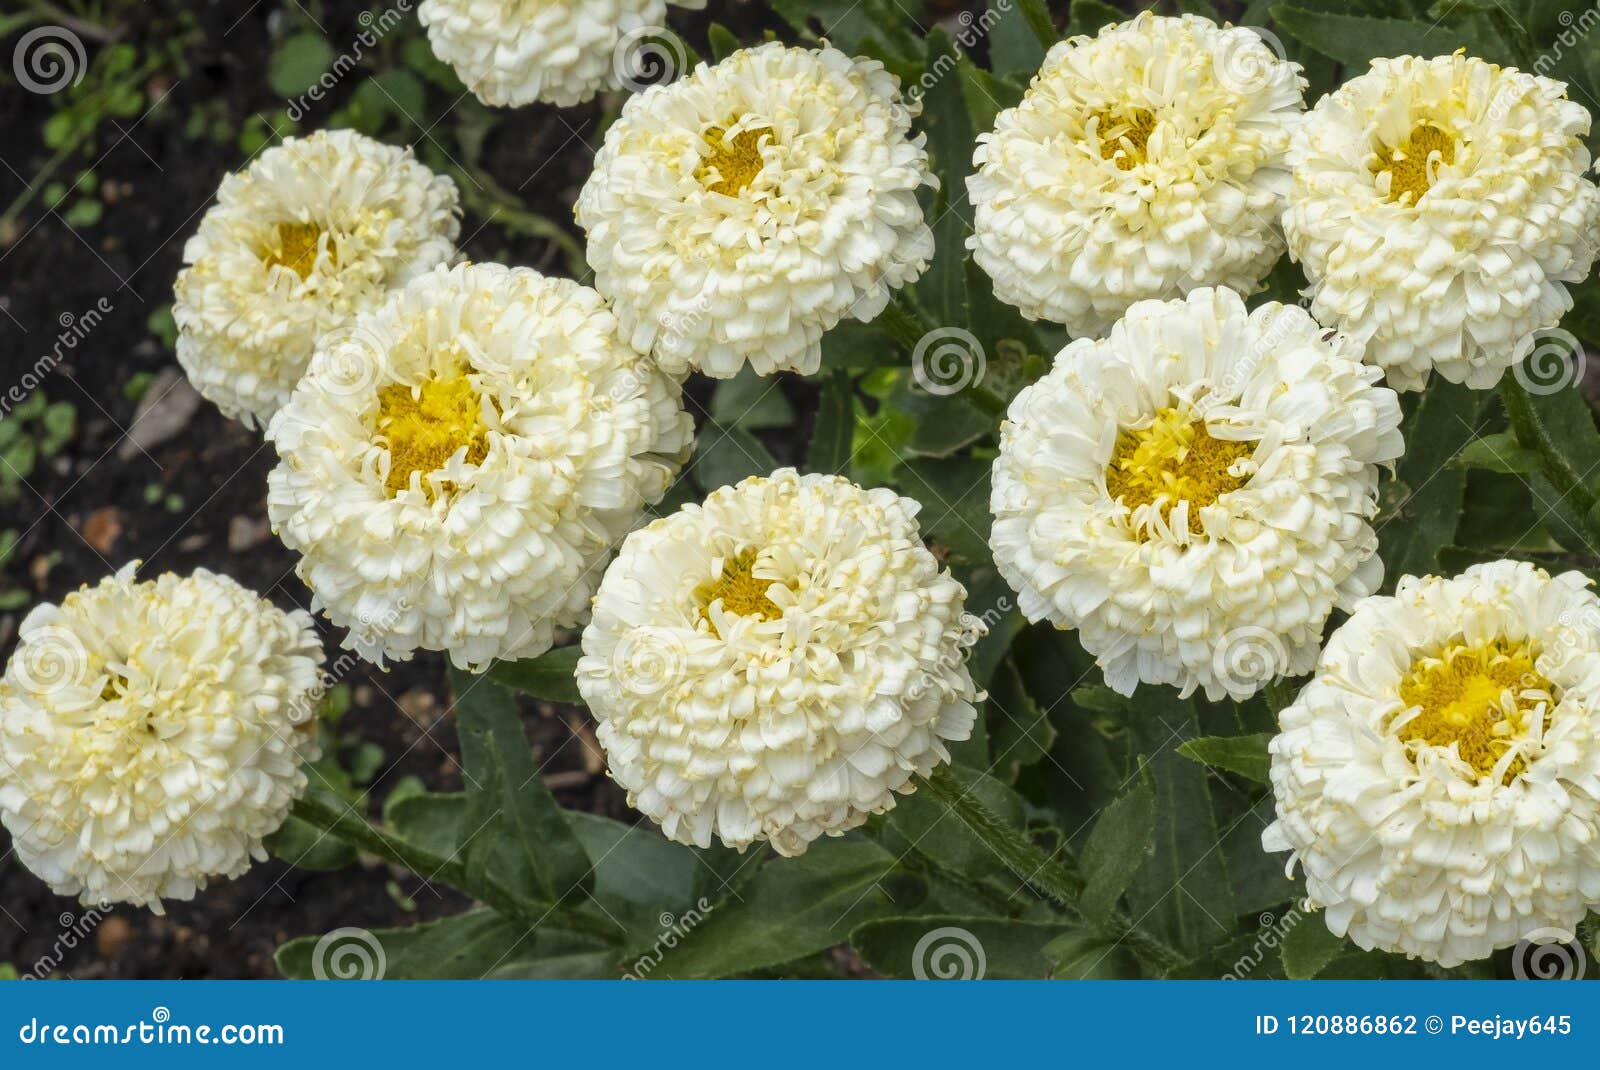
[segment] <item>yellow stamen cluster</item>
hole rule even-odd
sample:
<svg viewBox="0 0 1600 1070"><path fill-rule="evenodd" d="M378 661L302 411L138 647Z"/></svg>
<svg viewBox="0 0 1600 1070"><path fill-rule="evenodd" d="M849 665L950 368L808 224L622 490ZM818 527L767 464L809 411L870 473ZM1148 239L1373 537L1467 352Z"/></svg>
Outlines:
<svg viewBox="0 0 1600 1070"><path fill-rule="evenodd" d="M1403 143L1395 148L1384 147L1372 169L1375 175L1389 174L1388 200L1399 203L1409 196L1409 204L1414 205L1428 192L1440 165L1454 163L1457 149L1456 141L1450 134L1430 123L1423 122L1416 125Z"/></svg>
<svg viewBox="0 0 1600 1070"><path fill-rule="evenodd" d="M1478 773L1480 780L1491 775L1496 765L1517 740L1527 737L1533 717L1541 705L1548 709L1553 703L1553 684L1535 669L1536 653L1527 643L1500 639L1487 642L1453 644L1436 656L1417 659L1401 682L1400 696L1407 709L1420 706L1421 712L1398 728L1404 742L1445 748L1454 743L1461 758ZM1526 759L1519 753L1504 772L1503 783L1508 784L1526 768Z"/></svg>
<svg viewBox="0 0 1600 1070"><path fill-rule="evenodd" d="M1253 443L1212 438L1203 421L1182 410L1170 407L1159 410L1147 427L1120 432L1106 475L1108 494L1131 510L1160 501L1163 519L1179 501L1187 501L1192 522L1199 524L1197 511L1216 502L1221 495L1241 488L1249 477L1230 474L1230 466L1253 453Z"/></svg>
<svg viewBox="0 0 1600 1070"><path fill-rule="evenodd" d="M488 452L487 431L482 420L481 399L464 373L445 378L429 378L415 387L396 383L381 389L375 431L385 439L392 459L386 485L392 497L408 487L412 472L429 473L441 469L459 449L465 446L467 463L480 464ZM431 498L433 492L424 482L424 488Z"/></svg>
<svg viewBox="0 0 1600 1070"><path fill-rule="evenodd" d="M709 614L709 606L720 600L725 613L757 617L763 620L774 620L782 615L782 610L767 595L775 580L755 577L753 573L758 557L758 552L752 549L740 552L724 561L720 578L700 584L693 594L700 607L700 615L711 627L714 634L720 636Z"/></svg>
<svg viewBox="0 0 1600 1070"><path fill-rule="evenodd" d="M704 155L695 173L708 190L730 196L738 196L754 179L765 164L760 149L764 139L770 139L772 132L768 127L746 128L730 139L723 127L714 126L705 130L704 137L711 150Z"/></svg>
<svg viewBox="0 0 1600 1070"><path fill-rule="evenodd" d="M1120 112L1099 112L1097 130L1102 158L1113 161L1120 170L1130 170L1148 161L1148 141L1155 127L1155 115L1147 109L1135 108Z"/></svg>
<svg viewBox="0 0 1600 1070"><path fill-rule="evenodd" d="M280 265L290 268L303 280L309 277L315 265L319 249L319 243L324 231L315 223L279 222L275 230L275 244L264 253L263 260L268 268ZM327 247L330 264L336 266L338 262L336 249L330 236Z"/></svg>

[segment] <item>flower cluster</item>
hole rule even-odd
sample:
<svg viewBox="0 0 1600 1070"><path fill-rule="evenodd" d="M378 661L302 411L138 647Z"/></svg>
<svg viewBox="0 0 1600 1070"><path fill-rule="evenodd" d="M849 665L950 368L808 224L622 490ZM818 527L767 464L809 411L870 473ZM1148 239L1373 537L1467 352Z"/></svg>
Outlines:
<svg viewBox="0 0 1600 1070"><path fill-rule="evenodd" d="M969 249L998 299L1073 336L1044 375L1006 399L993 458L988 549L1026 619L1072 630L1118 693L1153 684L1242 703L1286 678L1310 674L1269 747L1275 818L1262 840L1305 872L1305 905L1357 944L1456 965L1548 927L1573 928L1600 899L1600 601L1583 577L1504 560L1450 578L1402 576L1387 596L1375 525L1380 473L1404 454L1399 396L1439 376L1480 388L1496 385L1530 333L1555 326L1595 260L1600 191L1587 175L1589 114L1555 82L1460 55L1382 59L1305 112L1301 72L1250 30L1147 14L1053 46L1026 92L977 140ZM469 673L540 654L581 628L576 681L615 780L672 841L799 854L890 809L974 734L987 680L967 663L987 628L965 610L966 590L919 530L917 502L831 474L760 473L653 518L694 450L684 377L818 371L824 334L847 319L914 318L909 294L935 252L925 206L940 204L913 98L880 61L771 41L627 98L575 203L594 285L456 257L457 190L403 151L347 131L290 138L223 183L175 283L178 359L203 395L265 433L279 460L267 479L267 513L320 611L373 663L436 650ZM28 615L0 688L0 814L23 861L60 893L151 906L244 870L305 789L321 648L311 622L206 571L136 583L132 568ZM577 103L626 82L617 51L663 19L667 0L586 0L532 4L424 0L419 11L434 48L488 104ZM1248 301L1286 251L1305 271L1309 307Z"/></svg>

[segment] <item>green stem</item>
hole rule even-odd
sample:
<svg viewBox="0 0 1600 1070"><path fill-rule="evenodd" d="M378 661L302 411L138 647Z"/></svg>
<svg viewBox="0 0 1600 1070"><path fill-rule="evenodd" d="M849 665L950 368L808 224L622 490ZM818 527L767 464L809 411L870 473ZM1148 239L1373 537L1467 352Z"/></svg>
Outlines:
<svg viewBox="0 0 1600 1070"><path fill-rule="evenodd" d="M603 920L558 904L521 899L486 875L474 879L462 862L454 858L443 858L390 835L386 835L346 804L330 805L319 798L308 795L295 804L292 815L361 850L407 868L427 880L441 880L472 896L503 915L534 925L548 922L617 943L620 934L616 928Z"/></svg>
<svg viewBox="0 0 1600 1070"><path fill-rule="evenodd" d="M1560 497L1571 499L1587 519L1596 502L1595 496L1584 483L1582 474L1574 468L1551 437L1540 419L1526 390L1514 375L1506 375L1501 380L1500 395L1514 434L1519 444L1538 453L1544 473Z"/></svg>
<svg viewBox="0 0 1600 1070"><path fill-rule="evenodd" d="M1077 905L1085 886L1082 879L1043 850L1023 833L1007 825L958 780L947 766L941 766L932 775L921 780L933 796L952 810L998 855L1009 869L1038 893L1055 902L1069 914L1108 937L1127 945L1141 959L1164 971L1180 965L1184 958L1175 950L1138 929L1124 917L1116 917L1112 924L1098 923L1084 916Z"/></svg>
<svg viewBox="0 0 1600 1070"><path fill-rule="evenodd" d="M899 291L891 299L876 320L902 349L914 354L930 333L940 329L929 322L904 291ZM977 361L977 373L973 381L956 394L987 415L1002 419L1008 410L1008 402L981 384L984 357L980 348L975 357ZM974 348L979 348L975 339L971 342Z"/></svg>

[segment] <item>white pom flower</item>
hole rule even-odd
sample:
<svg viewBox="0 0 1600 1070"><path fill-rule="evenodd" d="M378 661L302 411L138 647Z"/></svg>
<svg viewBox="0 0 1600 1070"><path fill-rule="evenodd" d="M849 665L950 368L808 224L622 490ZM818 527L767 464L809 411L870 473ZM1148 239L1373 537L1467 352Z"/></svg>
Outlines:
<svg viewBox="0 0 1600 1070"><path fill-rule="evenodd" d="M1206 288L1181 301L1137 303L1103 341L1080 339L1061 351L1050 374L1020 393L1010 407L993 476L991 544L1000 573L1017 592L1025 616L1080 630L1082 645L1099 660L1109 686L1128 695L1140 681L1244 699L1276 677L1310 670L1328 613L1376 590L1383 572L1370 520L1376 509L1377 466L1402 454L1399 403L1348 339L1326 332L1299 307L1268 303L1251 313L1232 290Z"/></svg>
<svg viewBox="0 0 1600 1070"><path fill-rule="evenodd" d="M538 101L564 107L587 101L601 90L623 88L636 64L635 49L650 49L647 31L664 26L668 0L561 0L508 4L503 0L423 0L417 12L436 57L448 64L481 102L497 106L520 106ZM702 9L706 0L670 0L676 7ZM651 56L636 59L648 72Z"/></svg>
<svg viewBox="0 0 1600 1070"><path fill-rule="evenodd" d="M1359 944L1454 966L1551 929L1573 932L1600 895L1600 602L1577 571L1553 577L1527 563L1504 561L1472 567L1456 578L1402 578L1393 597L1366 598L1328 641L1313 679L1280 715L1281 732L1271 744L1271 778L1279 817L1262 835L1267 851L1289 850L1304 869L1308 907L1322 910L1330 930Z"/></svg>
<svg viewBox="0 0 1600 1070"><path fill-rule="evenodd" d="M818 370L822 334L848 315L866 322L880 313L894 290L920 276L933 252L933 239L916 198L918 187L933 184L921 135L910 137L911 112L899 101L897 80L877 62L853 59L829 47L809 51L773 43L738 52L716 66L700 66L688 77L630 98L609 130L576 206L597 288L611 302L627 338L673 374L695 369L717 378L733 377L747 361L759 373Z"/></svg>
<svg viewBox="0 0 1600 1070"><path fill-rule="evenodd" d="M185 265L174 284L178 361L200 393L247 426L265 425L288 397L304 372L320 334L349 324L356 314L377 304L388 290L450 259L459 228L455 184L413 160L410 150L387 145L344 129L288 139L265 152L243 172L226 176L217 198L184 248Z"/></svg>
<svg viewBox="0 0 1600 1070"><path fill-rule="evenodd" d="M301 763L317 756L313 719L321 689L321 648L307 613L282 611L228 578L201 570L186 578L169 573L140 584L133 566L66 597L60 605L39 605L21 624L20 641L0 681L0 813L21 861L59 895L78 895L85 904L124 902L162 912L162 899L188 900L213 877L236 877L267 856L261 841L280 827L307 784Z"/></svg>
<svg viewBox="0 0 1600 1070"><path fill-rule="evenodd" d="M1373 60L1372 69L1327 96L1308 114L1291 147L1293 184L1283 221L1291 254L1302 264L1314 296L1313 315L1355 337L1397 390L1422 389L1433 369L1448 380L1479 388L1494 386L1532 332L1555 326L1573 302L1565 284L1583 281L1595 260L1600 191L1584 175L1591 162L1583 141L1591 122L1586 108L1565 98L1563 84L1457 54L1428 60L1412 57Z"/></svg>
<svg viewBox="0 0 1600 1070"><path fill-rule="evenodd" d="M892 806L915 774L926 775L949 757L945 743L970 737L978 698L965 660L983 625L963 610L964 591L922 544L915 518L918 505L885 489L865 490L844 479L783 470L734 485L630 535L601 583L577 668L578 688L595 715L612 776L629 792L629 803L660 824L668 838L705 848L716 838L733 848L768 839L782 855L800 855L819 835L839 835Z"/></svg>
<svg viewBox="0 0 1600 1070"><path fill-rule="evenodd" d="M977 264L993 279L996 296L1029 317L1063 324L1074 336L1099 336L1137 300L1175 298L1199 286L1224 285L1248 294L1255 290L1284 249L1277 225L1290 178L1283 158L1304 104L1298 65L1283 61L1249 28L1220 27L1200 16L1163 17L1148 14L1106 27L1094 38L1078 36L1054 45L1019 105L1001 112L992 132L981 135L969 187L976 223L969 244Z"/></svg>
<svg viewBox="0 0 1600 1070"><path fill-rule="evenodd" d="M345 644L370 660L407 659L418 648L446 651L457 666L478 670L493 660L535 656L551 646L553 627L581 624L611 548L664 493L689 450L693 429L677 384L625 345L598 294L569 280L545 278L532 270L487 264L435 269L400 291L317 352L302 384L268 429L281 461L269 476L268 517L285 544L302 555L296 571L315 594L314 607L350 631Z"/></svg>

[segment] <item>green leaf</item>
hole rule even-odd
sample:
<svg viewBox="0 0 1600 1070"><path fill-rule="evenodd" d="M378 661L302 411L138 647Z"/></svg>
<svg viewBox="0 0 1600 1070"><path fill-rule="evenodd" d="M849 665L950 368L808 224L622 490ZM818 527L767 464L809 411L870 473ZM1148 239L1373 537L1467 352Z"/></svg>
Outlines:
<svg viewBox="0 0 1600 1070"><path fill-rule="evenodd" d="M357 861L357 852L353 846L291 815L277 831L265 839L265 846L277 858L299 869L314 871L327 871L341 869Z"/></svg>
<svg viewBox="0 0 1600 1070"><path fill-rule="evenodd" d="M268 64L268 81L274 93L286 97L298 96L322 76L335 59L335 52L320 32L305 31L288 37L278 45Z"/></svg>
<svg viewBox="0 0 1600 1070"><path fill-rule="evenodd" d="M823 382L807 457L807 468L809 472L849 475L854 424L854 394L853 379L847 371L837 369L827 374Z"/></svg>
<svg viewBox="0 0 1600 1070"><path fill-rule="evenodd" d="M1406 452L1397 464L1396 481L1408 488L1405 498L1391 513L1381 516L1376 525L1387 586L1391 586L1403 575L1426 575L1436 571L1438 549L1453 543L1467 478L1464 470L1449 468L1449 461L1474 438L1485 395L1435 377L1404 428Z"/></svg>
<svg viewBox="0 0 1600 1070"><path fill-rule="evenodd" d="M1270 763L1267 747L1273 737L1270 732L1233 737L1206 736L1186 741L1178 747L1178 754L1205 765L1224 769L1260 783L1268 783Z"/></svg>
<svg viewBox="0 0 1600 1070"><path fill-rule="evenodd" d="M1035 979L1049 975L1053 962L1043 951L1056 940L1077 934L1066 922L1042 922L975 916L934 915L888 918L860 925L850 935L850 943L875 971L893 978L925 980Z"/></svg>
<svg viewBox="0 0 1600 1070"><path fill-rule="evenodd" d="M1210 790L1211 775L1175 752L1175 744L1198 735L1194 702L1178 699L1170 689L1143 688L1128 702L1127 729L1136 753L1147 755L1147 767L1156 789L1155 849L1129 888L1129 903L1134 917L1147 916L1147 927L1194 953L1227 937L1228 931L1221 921L1236 915L1225 859L1216 848L1222 836Z"/></svg>
<svg viewBox="0 0 1600 1070"><path fill-rule="evenodd" d="M479 910L408 928L372 930L352 929L336 930L323 936L303 936L280 946L275 957L280 971L290 979L479 979L518 966L517 976L536 976L539 962L564 962L574 954L598 955L604 945L592 937L556 931L548 925L533 929L486 910ZM614 955L608 952L591 960L591 968L582 976L615 978Z"/></svg>
<svg viewBox="0 0 1600 1070"><path fill-rule="evenodd" d="M723 427L713 422L709 422L702 427L697 443L695 459L691 471L703 492L708 493L723 486L735 484L752 475L768 475L779 466L770 453L750 432L743 429Z"/></svg>
<svg viewBox="0 0 1600 1070"><path fill-rule="evenodd" d="M736 427L752 430L787 426L795 420L795 410L781 388L781 378L761 376L747 365L734 378L717 381L709 410L712 420L725 427Z"/></svg>
<svg viewBox="0 0 1600 1070"><path fill-rule="evenodd" d="M583 651L577 643L569 646L553 649L540 656L513 662L495 662L487 675L497 682L542 700L569 705L583 705L582 697L577 688L575 678L575 667Z"/></svg>
<svg viewBox="0 0 1600 1070"><path fill-rule="evenodd" d="M1409 55L1431 56L1451 52L1451 34L1432 23L1406 19L1378 18L1308 10L1289 4L1277 4L1271 8L1271 15L1277 27L1310 48L1351 68L1353 74L1364 70L1372 59L1380 56Z"/></svg>
<svg viewBox="0 0 1600 1070"><path fill-rule="evenodd" d="M919 852L943 866L967 877L992 877L1008 879L1013 886L1032 875L1027 873L1013 873L979 833L969 826L959 813L948 807L926 789L899 798L886 818L886 824ZM979 770L951 764L950 771L977 800L1007 824L1023 828L1025 804L1022 798L999 780Z"/></svg>
<svg viewBox="0 0 1600 1070"><path fill-rule="evenodd" d="M947 458L916 458L906 461L897 472L897 481L903 493L922 504L917 520L927 535L965 561L986 564L991 560L988 541L993 519L989 507L992 463L970 456Z"/></svg>
<svg viewBox="0 0 1600 1070"><path fill-rule="evenodd" d="M451 668L451 678L469 807L467 825L472 831L489 825L481 834L472 834L465 851L468 867L486 865L497 836L508 836L518 845L525 867L522 891L549 901L563 902L570 893L593 886L589 858L538 773L512 695L495 682Z"/></svg>
<svg viewBox="0 0 1600 1070"><path fill-rule="evenodd" d="M675 947L667 949L649 975L654 978L671 979L724 977L779 965L842 942L854 927L894 910L878 883L889 875L896 858L880 846L858 836L816 841L803 856L770 860L741 892L739 898L719 905Z"/></svg>
<svg viewBox="0 0 1600 1070"><path fill-rule="evenodd" d="M1101 0L1071 0L1071 19L1067 33L1074 35L1084 34L1095 35L1105 26L1117 22L1127 20L1129 14Z"/></svg>
<svg viewBox="0 0 1600 1070"><path fill-rule="evenodd" d="M742 47L737 37L720 22L712 22L708 28L707 35L713 62L719 63Z"/></svg>
<svg viewBox="0 0 1600 1070"><path fill-rule="evenodd" d="M1047 977L1058 980L1137 979L1142 975L1136 956L1123 943L1099 933L1069 931L1053 939L1041 952L1052 965Z"/></svg>
<svg viewBox="0 0 1600 1070"><path fill-rule="evenodd" d="M916 285L917 300L925 307L936 326L956 326L966 323L967 296L965 243L972 213L965 178L971 172L976 135L959 77L943 77L927 89L922 116L933 166L941 186L932 218L936 249L932 265ZM937 26L926 38L926 66L929 71L949 69L960 62L961 54L947 33Z"/></svg>
<svg viewBox="0 0 1600 1070"><path fill-rule="evenodd" d="M1015 664L1008 658L987 683L987 706L993 757L992 765L1007 781L1015 782L1020 771L1037 763L1048 754L1056 738L1056 731L1045 712L1028 692Z"/></svg>
<svg viewBox="0 0 1600 1070"><path fill-rule="evenodd" d="M1470 442L1449 462L1452 468L1476 468L1504 474L1524 474L1539 470L1540 459L1537 450L1526 448L1518 444L1514 435L1508 431L1482 436Z"/></svg>
<svg viewBox="0 0 1600 1070"><path fill-rule="evenodd" d="M1314 978L1347 948L1345 940L1333 934L1327 927L1321 913L1306 915L1302 913L1299 920L1283 937L1281 955L1285 973L1289 979L1297 980Z"/></svg>
<svg viewBox="0 0 1600 1070"><path fill-rule="evenodd" d="M1045 0L988 0L987 14L992 26L988 36L990 65L997 75L1018 74L1030 77L1040 68L1047 50L1059 37L1052 22Z"/></svg>
<svg viewBox="0 0 1600 1070"><path fill-rule="evenodd" d="M1094 919L1108 919L1112 917L1122 896L1145 861L1152 854L1156 811L1156 792L1148 776L1142 773L1129 789L1105 808L1096 822L1082 853L1079 866L1087 882L1080 905L1085 915Z"/></svg>

